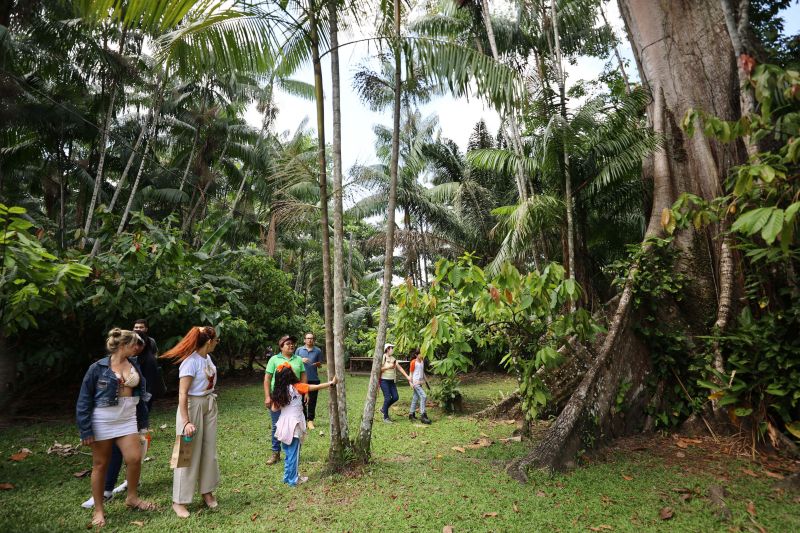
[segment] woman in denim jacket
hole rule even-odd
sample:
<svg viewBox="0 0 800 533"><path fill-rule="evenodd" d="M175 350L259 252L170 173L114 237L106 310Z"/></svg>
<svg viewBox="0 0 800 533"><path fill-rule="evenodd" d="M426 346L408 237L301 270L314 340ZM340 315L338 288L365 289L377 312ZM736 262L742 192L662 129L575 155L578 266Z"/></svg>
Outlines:
<svg viewBox="0 0 800 533"><path fill-rule="evenodd" d="M148 427L148 412L144 404L149 398L138 362L132 357L137 353L142 339L135 332L114 328L109 333L106 343L109 355L91 365L84 376L76 408L77 420L82 444L92 446L93 465L91 477L92 491L95 503L92 526L105 526L103 492L106 469L111 455L112 444L116 443L120 449L127 467L128 486L126 504L130 508L150 511L156 508L155 504L140 499L137 492L141 465L141 447L138 431Z"/></svg>

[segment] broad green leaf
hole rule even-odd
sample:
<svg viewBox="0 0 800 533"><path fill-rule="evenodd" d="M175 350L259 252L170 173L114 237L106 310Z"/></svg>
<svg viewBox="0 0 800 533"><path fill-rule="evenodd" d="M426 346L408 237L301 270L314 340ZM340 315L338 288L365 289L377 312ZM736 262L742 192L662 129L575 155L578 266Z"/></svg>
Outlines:
<svg viewBox="0 0 800 533"><path fill-rule="evenodd" d="M770 215L768 220L761 231L761 236L770 246L775 240L782 229L784 218L784 211L781 209L774 209Z"/></svg>

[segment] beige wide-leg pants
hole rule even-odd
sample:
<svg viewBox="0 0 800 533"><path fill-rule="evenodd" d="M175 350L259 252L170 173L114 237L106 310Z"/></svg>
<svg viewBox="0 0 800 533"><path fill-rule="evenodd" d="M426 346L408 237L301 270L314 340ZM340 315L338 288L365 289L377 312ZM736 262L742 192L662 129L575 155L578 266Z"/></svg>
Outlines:
<svg viewBox="0 0 800 533"><path fill-rule="evenodd" d="M218 486L220 477L217 450L217 409L216 394L211 394L204 396L188 396L188 411L190 419L198 431L194 434L191 464L187 467L174 469L173 480L173 502L181 504L191 504L195 490L199 486L199 493L204 494L214 491ZM176 433L180 435L185 424L178 409L176 416Z"/></svg>

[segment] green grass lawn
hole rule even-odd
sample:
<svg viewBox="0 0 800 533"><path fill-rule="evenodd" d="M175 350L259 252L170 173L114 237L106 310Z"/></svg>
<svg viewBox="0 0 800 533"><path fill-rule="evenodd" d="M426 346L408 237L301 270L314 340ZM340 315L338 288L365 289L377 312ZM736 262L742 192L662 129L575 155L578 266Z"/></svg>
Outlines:
<svg viewBox="0 0 800 533"><path fill-rule="evenodd" d="M308 484L292 489L282 484L282 462L271 467L264 464L269 451L269 417L264 408L260 382L227 388L223 379L220 394L219 452L222 482L217 494L220 505L214 512L202 509L198 495L189 520L176 519L170 508L172 477L168 462L174 436L175 402L157 405L150 421L155 430L150 458L143 468L141 496L156 501L162 510L150 513L127 511L120 496L107 505L108 531L289 531L440 531L449 524L456 531L717 531L758 530L753 520L770 531L800 531L800 505L795 494L779 491L760 466L694 445L679 450L669 438L655 438L653 446L613 450L572 473L551 477L535 473L528 485L521 485L504 474L508 461L525 453L528 443L500 443L499 439L511 436L515 426L504 421L477 421L466 416L445 416L436 408L430 409L433 425L412 424L406 417L410 396L408 387L400 388L401 400L394 408L395 425L382 424L378 411L373 434L373 463L347 476L321 477L327 452L327 391L320 392L316 430L307 439L301 454L301 471L312 478ZM0 531L80 531L90 522L91 512L78 507L90 494L89 477L77 478L72 474L91 468L88 454L62 458L45 452L55 442L77 444L79 435L71 420L60 423L18 425L0 432L0 483L13 483L14 489L0 491ZM469 410L477 410L515 387L510 379L483 374L463 387ZM351 429L355 432L366 392L367 377L347 377ZM706 495L712 483L726 486L732 521L720 522ZM493 441L492 446L462 452L452 449L475 441L485 435ZM34 453L21 462L11 461L10 455L26 447ZM674 517L662 521L659 511L670 506ZM754 502L755 519L747 512L748 502ZM693 490L689 496L675 489Z"/></svg>

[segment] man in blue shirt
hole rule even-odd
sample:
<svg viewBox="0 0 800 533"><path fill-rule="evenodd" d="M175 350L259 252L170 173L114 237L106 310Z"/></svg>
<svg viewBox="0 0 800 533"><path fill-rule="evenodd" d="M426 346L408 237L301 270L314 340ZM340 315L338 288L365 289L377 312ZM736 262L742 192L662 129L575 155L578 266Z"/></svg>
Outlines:
<svg viewBox="0 0 800 533"><path fill-rule="evenodd" d="M320 384L317 369L322 366L322 352L319 348L315 346L315 335L311 332L307 332L304 337L304 346L299 347L294 354L302 358L304 364L308 384ZM304 412L307 422L307 426L309 430L315 429L314 422L318 391L311 391L309 394L308 404L304 404Z"/></svg>

